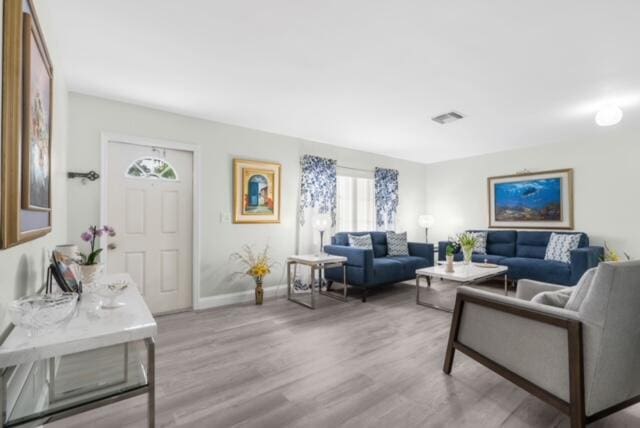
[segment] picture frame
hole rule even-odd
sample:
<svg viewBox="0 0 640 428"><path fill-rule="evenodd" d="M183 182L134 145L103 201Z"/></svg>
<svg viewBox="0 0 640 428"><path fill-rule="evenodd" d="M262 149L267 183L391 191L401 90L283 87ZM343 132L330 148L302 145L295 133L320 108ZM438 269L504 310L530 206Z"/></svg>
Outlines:
<svg viewBox="0 0 640 428"><path fill-rule="evenodd" d="M573 168L491 177L487 178L488 199L489 228L530 229L559 229L570 230L574 228Z"/></svg>
<svg viewBox="0 0 640 428"><path fill-rule="evenodd" d="M70 260L58 252L54 250L51 257L51 261L54 277L63 291L69 291L78 293L82 293L82 282L78 279L78 274L74 269L74 263Z"/></svg>
<svg viewBox="0 0 640 428"><path fill-rule="evenodd" d="M22 125L22 208L30 210L51 211L51 143L53 78L51 64L40 31L31 14L23 13L23 61L22 68L23 72Z"/></svg>
<svg viewBox="0 0 640 428"><path fill-rule="evenodd" d="M234 210L233 223L240 224L280 223L281 189L281 165L277 163L239 159L233 159L233 204Z"/></svg>
<svg viewBox="0 0 640 428"><path fill-rule="evenodd" d="M46 121L49 127L49 157L47 161L49 180L48 199L50 207L39 207L25 204L23 168L24 141L23 134L26 125L23 120L25 106L23 102L25 98L23 87L25 75L23 67L25 34L27 30L37 32L39 39L39 47L46 58L52 91L50 103L53 107L53 69L32 0L4 0L3 5L3 17L2 36L3 40L2 65L3 88L2 95L2 135L1 139L2 151L0 159L0 249L9 248L46 235L51 231L53 214L51 172L51 134L52 114Z"/></svg>

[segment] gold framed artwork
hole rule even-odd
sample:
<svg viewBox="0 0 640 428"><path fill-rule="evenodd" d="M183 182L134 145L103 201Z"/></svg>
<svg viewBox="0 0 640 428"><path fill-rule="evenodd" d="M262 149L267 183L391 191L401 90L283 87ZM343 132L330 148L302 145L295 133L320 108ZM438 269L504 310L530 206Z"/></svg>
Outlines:
<svg viewBox="0 0 640 428"><path fill-rule="evenodd" d="M280 164L275 163L238 159L233 159L233 201L234 211L233 222L238 224L245 223L280 223L280 198L281 180L280 176L281 168Z"/></svg>
<svg viewBox="0 0 640 428"><path fill-rule="evenodd" d="M573 169L568 169L557 170L493 177L487 178L488 188L489 228L542 229L574 229L573 184Z"/></svg>
<svg viewBox="0 0 640 428"><path fill-rule="evenodd" d="M51 154L51 137L53 94L53 69L34 6L31 0L4 0L3 5L3 42L2 73L3 79L2 102L2 149L0 161L0 248L7 248L45 235L51 231L52 217Z"/></svg>

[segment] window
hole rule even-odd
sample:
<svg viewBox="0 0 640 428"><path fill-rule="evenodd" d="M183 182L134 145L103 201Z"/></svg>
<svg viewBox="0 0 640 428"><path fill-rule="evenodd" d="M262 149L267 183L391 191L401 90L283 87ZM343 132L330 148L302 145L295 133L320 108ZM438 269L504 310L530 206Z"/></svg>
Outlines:
<svg viewBox="0 0 640 428"><path fill-rule="evenodd" d="M129 167L126 174L127 177L160 179L169 180L177 180L178 178L177 174L173 167L166 161L162 159L153 157L142 157L133 162Z"/></svg>
<svg viewBox="0 0 640 428"><path fill-rule="evenodd" d="M347 175L337 175L337 223L336 227L338 232L370 231L375 230L375 211L374 182L373 178Z"/></svg>

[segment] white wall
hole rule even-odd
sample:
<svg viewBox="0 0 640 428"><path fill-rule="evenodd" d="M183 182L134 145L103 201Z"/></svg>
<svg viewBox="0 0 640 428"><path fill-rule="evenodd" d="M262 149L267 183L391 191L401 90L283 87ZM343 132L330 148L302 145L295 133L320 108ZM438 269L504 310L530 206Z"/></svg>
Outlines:
<svg viewBox="0 0 640 428"><path fill-rule="evenodd" d="M467 228L488 228L487 177L512 174L525 169L534 171L568 168L574 168L574 194L575 230L587 232L593 245L602 245L605 240L613 248L630 253L635 258L640 258L640 199L638 191L640 180L640 140L619 136L614 128L595 128L593 139L569 144L547 145L427 165L426 191L427 195L427 210L436 216L436 224L433 229L433 240L442 240Z"/></svg>
<svg viewBox="0 0 640 428"><path fill-rule="evenodd" d="M61 72L62 65L57 60L57 50L56 42L51 35L49 17L45 2L37 1L35 5L42 29L44 33L54 69L55 80L53 114L52 145L52 190L53 226L52 233L33 241L8 249L0 251L0 332L4 330L9 322L6 312L7 303L17 298L35 292L45 281L46 267L48 263L45 259L45 253L57 244L66 241L67 233L66 151L67 135L67 90Z"/></svg>
<svg viewBox="0 0 640 428"><path fill-rule="evenodd" d="M70 120L68 166L69 170L86 171L100 169L100 132L110 132L196 144L201 147L203 172L201 247L202 251L201 282L201 296L216 296L250 289L252 285L249 280L231 281L227 276L233 269L229 265L229 255L246 243L262 246L268 242L276 260L282 261L294 252L296 235L296 209L298 189L299 159L302 154L314 154L337 159L339 165L369 169L375 166L397 168L400 172L399 230L407 230L411 239L423 239L416 222L425 205L425 175L424 165L263 132L183 116L147 108L79 94L71 93L69 97ZM220 222L220 214L232 212L232 158L245 158L277 162L282 164L282 192L281 223L270 225L238 225ZM99 181L82 185L77 179L69 182L68 240L79 244L79 234L90 224L99 222ZM266 285L282 284L285 280L282 267L271 275Z"/></svg>

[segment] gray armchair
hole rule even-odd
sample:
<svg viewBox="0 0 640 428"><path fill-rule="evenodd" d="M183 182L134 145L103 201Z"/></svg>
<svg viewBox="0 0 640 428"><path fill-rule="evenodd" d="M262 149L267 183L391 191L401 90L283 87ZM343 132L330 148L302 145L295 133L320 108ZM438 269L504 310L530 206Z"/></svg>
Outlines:
<svg viewBox="0 0 640 428"><path fill-rule="evenodd" d="M640 293L640 261L619 263L600 263L591 281L579 284L573 293L571 305L575 310L561 308L530 302L531 298L540 292L567 288L521 279L515 299L466 287L460 287L458 291L443 371L450 375L455 351L460 351L571 417L571 427L580 427L640 402Z"/></svg>

